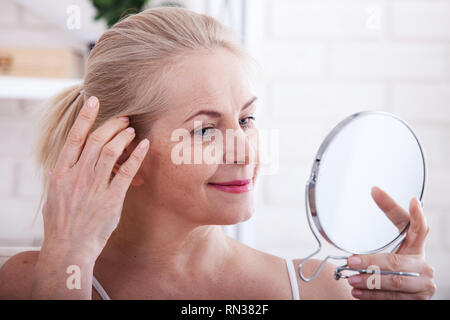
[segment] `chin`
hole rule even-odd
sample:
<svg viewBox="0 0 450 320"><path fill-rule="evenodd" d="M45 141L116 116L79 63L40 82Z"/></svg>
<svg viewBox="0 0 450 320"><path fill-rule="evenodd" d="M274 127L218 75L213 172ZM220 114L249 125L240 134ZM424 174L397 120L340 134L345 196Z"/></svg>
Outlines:
<svg viewBox="0 0 450 320"><path fill-rule="evenodd" d="M236 212L234 208L231 214L230 211L221 213L219 219L215 219L220 221L221 222L215 221L215 224L222 225L232 225L249 220L252 216L254 211L247 208Z"/></svg>

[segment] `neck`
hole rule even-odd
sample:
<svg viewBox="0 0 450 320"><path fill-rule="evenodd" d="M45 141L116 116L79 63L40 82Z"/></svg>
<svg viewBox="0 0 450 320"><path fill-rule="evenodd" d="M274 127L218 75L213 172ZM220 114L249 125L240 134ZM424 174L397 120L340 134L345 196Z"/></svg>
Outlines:
<svg viewBox="0 0 450 320"><path fill-rule="evenodd" d="M118 267L120 271L140 273L144 271L147 277L153 275L157 277L166 276L173 280L181 279L188 275L206 275L213 274L231 258L233 253L233 240L224 234L220 225L201 225L188 221L180 213L172 212L162 206L156 206L142 201L143 198L137 199L137 193L128 192L124 205L120 221L116 229L112 234L100 257L105 259L108 263Z"/></svg>

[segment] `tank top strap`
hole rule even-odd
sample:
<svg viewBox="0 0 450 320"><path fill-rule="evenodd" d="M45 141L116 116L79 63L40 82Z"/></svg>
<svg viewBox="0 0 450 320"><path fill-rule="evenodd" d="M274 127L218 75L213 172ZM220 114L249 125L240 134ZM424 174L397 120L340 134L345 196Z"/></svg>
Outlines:
<svg viewBox="0 0 450 320"><path fill-rule="evenodd" d="M110 298L104 289L101 285L97 280L93 274L92 283L93 285L96 290L103 300L111 300Z"/></svg>
<svg viewBox="0 0 450 320"><path fill-rule="evenodd" d="M290 280L293 298L293 300L300 300L299 289L296 275L294 265L292 260L288 258L284 258L286 262L287 267Z"/></svg>

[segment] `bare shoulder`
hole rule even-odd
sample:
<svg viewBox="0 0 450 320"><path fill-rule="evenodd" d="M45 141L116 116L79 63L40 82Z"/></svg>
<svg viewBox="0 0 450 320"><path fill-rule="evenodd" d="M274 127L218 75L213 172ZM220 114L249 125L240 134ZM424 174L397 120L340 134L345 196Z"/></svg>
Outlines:
<svg viewBox="0 0 450 320"><path fill-rule="evenodd" d="M241 252L240 257L248 262L245 265L246 268L253 268L252 273L257 275L258 279L263 279L262 284L259 290L263 291L267 291L265 295L270 299L292 299L292 291L288 272L285 259L282 257L258 250L240 243L239 242L237 251ZM346 279L334 280L334 271L337 266L330 262L326 263L316 278L310 282L306 282L301 279L298 273L298 268L303 259L293 259L294 268L297 279L297 284L299 288L300 299L305 300L324 300L355 299L351 294L351 287ZM317 269L323 260L315 259L310 259L305 264L303 268L303 273L306 277L310 277ZM271 286L266 286L267 282Z"/></svg>
<svg viewBox="0 0 450 320"><path fill-rule="evenodd" d="M315 279L310 282L306 282L301 279L298 273L298 268L303 259L294 259L293 261L296 272L297 280L299 287L300 295L301 299L312 300L312 299L333 300L344 300L355 299L351 294L351 287L346 279L334 280L334 271L337 266L330 262L326 262L324 266ZM312 276L314 272L318 269L323 260L311 259L307 261L303 267L303 275L308 278Z"/></svg>
<svg viewBox="0 0 450 320"><path fill-rule="evenodd" d="M39 256L39 251L24 251L9 258L0 269L0 299L30 299L31 287L34 275L34 268Z"/></svg>
<svg viewBox="0 0 450 320"><path fill-rule="evenodd" d="M233 278L239 280L235 282L235 286L239 286L240 295L250 299L264 300L268 299L273 300L287 300L292 299L292 294L286 264L284 259L272 254L259 250L237 241L233 240L235 244L235 257L236 261L234 263L235 269ZM244 291L242 288L242 282L247 283Z"/></svg>

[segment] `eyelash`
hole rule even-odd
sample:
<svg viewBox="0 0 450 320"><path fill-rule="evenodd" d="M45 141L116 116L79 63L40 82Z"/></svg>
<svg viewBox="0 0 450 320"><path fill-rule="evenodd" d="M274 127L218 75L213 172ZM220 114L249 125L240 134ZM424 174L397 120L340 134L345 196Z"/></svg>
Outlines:
<svg viewBox="0 0 450 320"><path fill-rule="evenodd" d="M203 134L203 130L214 129L214 127L207 127L199 129L195 129L190 133L195 134L195 132L201 132L202 137L206 135ZM241 121L245 119L252 119L252 121L256 121L256 118L254 116L250 116L245 118L244 117ZM249 127L249 125L244 125L244 127Z"/></svg>

